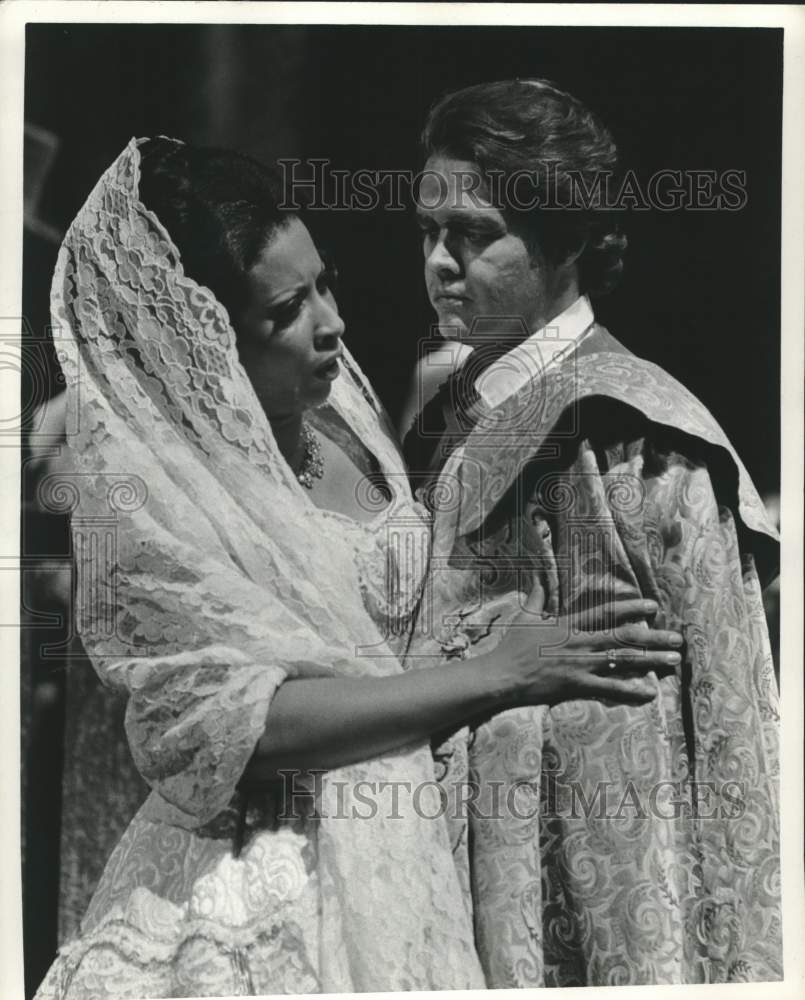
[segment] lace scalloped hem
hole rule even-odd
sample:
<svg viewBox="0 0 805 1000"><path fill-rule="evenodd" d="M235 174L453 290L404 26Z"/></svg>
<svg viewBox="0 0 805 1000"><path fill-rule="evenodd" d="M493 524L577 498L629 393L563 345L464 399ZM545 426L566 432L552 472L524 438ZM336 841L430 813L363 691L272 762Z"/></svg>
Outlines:
<svg viewBox="0 0 805 1000"><path fill-rule="evenodd" d="M300 922L310 927L309 905L292 914L286 911L264 914L261 920L250 919L241 925L190 915L187 907L177 906L141 887L133 892L125 909L117 906L98 927L64 946L37 993L37 1000L112 1000L198 996L245 996L263 993L296 993L321 991L320 980L307 957L315 950L303 937Z"/></svg>
<svg viewBox="0 0 805 1000"><path fill-rule="evenodd" d="M62 950L36 994L37 1000L129 1000L151 998L219 996L248 996L267 993L290 994L321 992L321 984L306 960L300 932L290 924L278 925L256 936L246 945L228 947L201 929L185 934L177 948L168 948L130 927L113 921L87 941L76 942Z"/></svg>

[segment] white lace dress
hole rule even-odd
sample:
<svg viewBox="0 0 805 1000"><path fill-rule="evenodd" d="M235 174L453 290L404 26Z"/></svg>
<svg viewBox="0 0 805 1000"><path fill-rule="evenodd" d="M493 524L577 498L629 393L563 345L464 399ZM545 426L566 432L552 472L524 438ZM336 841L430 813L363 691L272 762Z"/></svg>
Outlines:
<svg viewBox="0 0 805 1000"><path fill-rule="evenodd" d="M164 807L155 793L141 809L110 858L76 940L64 947L37 995L44 998L160 997L369 990L451 989L483 986L458 888L428 747L421 746L329 773L326 785L313 776L289 775L273 789L249 794L243 825L244 797L239 792L226 810L199 830L186 830L159 819ZM367 525L336 514L322 514L322 522L351 542L365 606L386 635L390 649L404 645L410 614L421 578L430 527L420 506L396 500L392 518L383 510ZM352 856L333 856L332 842L319 843L320 814L351 827ZM366 936L354 933L356 915ZM233 847L239 839L243 846L237 858ZM383 829L394 832L384 843ZM407 527L401 544L399 525Z"/></svg>

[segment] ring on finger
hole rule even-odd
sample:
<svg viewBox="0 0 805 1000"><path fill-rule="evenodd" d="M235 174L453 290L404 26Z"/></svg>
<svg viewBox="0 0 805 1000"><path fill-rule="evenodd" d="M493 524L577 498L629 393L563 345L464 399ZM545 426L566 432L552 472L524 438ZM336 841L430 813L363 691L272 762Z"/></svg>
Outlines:
<svg viewBox="0 0 805 1000"><path fill-rule="evenodd" d="M617 670L617 649L609 649L604 653L607 663L607 670L611 672Z"/></svg>

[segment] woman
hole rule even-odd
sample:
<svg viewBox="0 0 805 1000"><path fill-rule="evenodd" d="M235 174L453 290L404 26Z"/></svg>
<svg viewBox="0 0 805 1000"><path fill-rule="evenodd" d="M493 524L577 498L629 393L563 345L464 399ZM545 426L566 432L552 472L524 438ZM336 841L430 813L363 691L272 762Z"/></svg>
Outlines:
<svg viewBox="0 0 805 1000"><path fill-rule="evenodd" d="M483 986L434 782L429 736L512 705L588 696L643 702L654 696L651 682L610 672L612 636L587 631L570 640L565 658L540 665L525 630L511 629L493 655L404 675L399 658L426 567L429 525L423 509L412 501L396 443L370 388L341 344L343 331L326 270L301 220L281 210L273 176L247 158L162 140L132 141L99 182L65 238L53 284L54 319L69 333L62 361L73 411L76 509L73 526L79 582L78 623L88 653L105 681L128 691L126 726L134 760L153 790L107 864L77 939L63 948L38 995L76 998L451 988ZM639 673L675 662L672 633L632 631L627 624L620 635L641 645ZM623 622L652 612L640 602L619 608Z"/></svg>

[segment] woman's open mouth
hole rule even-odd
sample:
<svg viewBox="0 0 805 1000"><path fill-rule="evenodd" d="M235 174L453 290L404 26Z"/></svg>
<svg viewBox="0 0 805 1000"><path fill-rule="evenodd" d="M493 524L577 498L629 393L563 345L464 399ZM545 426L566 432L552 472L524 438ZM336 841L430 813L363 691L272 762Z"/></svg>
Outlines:
<svg viewBox="0 0 805 1000"><path fill-rule="evenodd" d="M320 379L327 381L333 381L339 376L340 372L339 356L317 367L314 371L315 376Z"/></svg>

